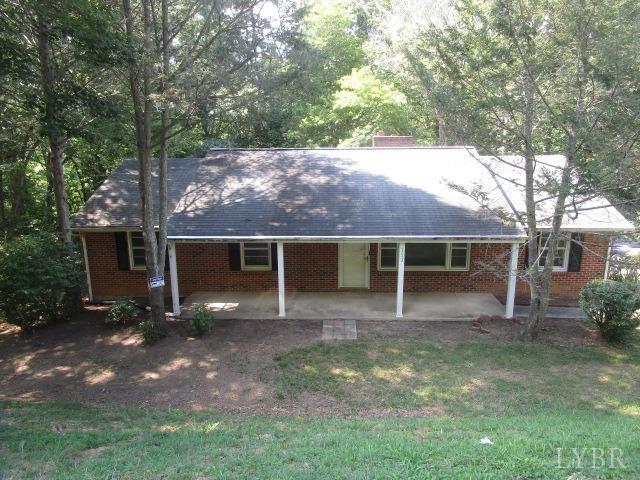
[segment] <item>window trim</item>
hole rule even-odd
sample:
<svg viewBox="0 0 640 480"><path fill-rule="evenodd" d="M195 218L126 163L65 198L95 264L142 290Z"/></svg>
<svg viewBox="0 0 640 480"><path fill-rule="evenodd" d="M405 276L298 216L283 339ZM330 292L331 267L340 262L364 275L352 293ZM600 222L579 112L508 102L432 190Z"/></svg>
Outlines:
<svg viewBox="0 0 640 480"><path fill-rule="evenodd" d="M272 260L271 243L267 242L240 242L240 246L241 268L242 271L271 271L273 267L272 266ZM245 265L245 243L265 243L267 246L268 261L268 265L264 266L250 266Z"/></svg>
<svg viewBox="0 0 640 480"><path fill-rule="evenodd" d="M146 258L145 261L145 265L139 266L141 265L135 265L133 255L132 234L135 233L139 233L144 237L143 232L137 231L127 231L127 242L128 250L129 264L130 270L146 270ZM140 248L139 246L135 248ZM143 248L144 251L144 247Z"/></svg>
<svg viewBox="0 0 640 480"><path fill-rule="evenodd" d="M406 242L409 243L446 243L447 247L446 252L446 259L445 266L408 266L405 262L405 271L468 271L470 268L471 246L471 242L455 241L457 242ZM397 271L397 242L378 242L377 257L377 267L379 271ZM396 267L385 267L381 266L381 248L382 243L394 243L396 246ZM455 244L465 244L467 247L466 263L464 267L451 267L451 261L452 245Z"/></svg>
<svg viewBox="0 0 640 480"><path fill-rule="evenodd" d="M562 266L553 266L552 271L555 272L568 272L568 268L570 256L570 250L572 242L571 239L571 234L569 234L569 238L562 238L565 242L563 264ZM540 232L540 234L538 237L538 255L541 259L541 255L543 248L543 237L550 234L547 232ZM538 268L541 272L545 267L538 262Z"/></svg>

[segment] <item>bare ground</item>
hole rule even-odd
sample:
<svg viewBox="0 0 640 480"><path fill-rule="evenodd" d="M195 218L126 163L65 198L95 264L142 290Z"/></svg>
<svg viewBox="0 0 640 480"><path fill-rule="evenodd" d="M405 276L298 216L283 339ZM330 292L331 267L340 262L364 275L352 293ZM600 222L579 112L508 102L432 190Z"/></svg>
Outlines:
<svg viewBox="0 0 640 480"><path fill-rule="evenodd" d="M182 322L172 322L169 337L154 346L144 346L135 326L113 332L103 324L105 309L91 306L69 323L49 326L27 335L6 324L0 324L0 399L32 401L59 400L98 404L148 405L165 407L210 408L223 411L251 413L272 413L354 414L353 410L326 395L306 393L294 399L278 397L268 378L274 354L321 341L322 321L268 320L217 320L212 332L200 338L190 338ZM418 335L445 343L484 341L491 342L514 338L521 327L512 321L499 320L483 322L483 333L472 329L470 322L358 321L358 338ZM540 340L569 345L600 344L597 334L580 321L550 320ZM366 416L385 416L387 411L372 412Z"/></svg>

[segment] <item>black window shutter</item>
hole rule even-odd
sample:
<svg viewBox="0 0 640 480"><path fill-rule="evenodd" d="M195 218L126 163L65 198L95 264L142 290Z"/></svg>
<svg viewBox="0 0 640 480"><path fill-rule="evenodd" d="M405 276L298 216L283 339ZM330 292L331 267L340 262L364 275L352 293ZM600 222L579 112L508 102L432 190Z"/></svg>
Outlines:
<svg viewBox="0 0 640 480"><path fill-rule="evenodd" d="M118 269L121 270L129 270L129 257L127 236L127 232L115 232L115 240L117 257Z"/></svg>
<svg viewBox="0 0 640 480"><path fill-rule="evenodd" d="M568 272L580 272L581 261L583 249L583 244L584 238L583 234L577 233L571 233L571 239L569 253Z"/></svg>
<svg viewBox="0 0 640 480"><path fill-rule="evenodd" d="M240 247L240 243L229 243L228 245L229 267L231 271L240 271L241 269Z"/></svg>
<svg viewBox="0 0 640 480"><path fill-rule="evenodd" d="M277 243L271 243L270 248L271 246L271 253L272 269L273 271L277 271Z"/></svg>

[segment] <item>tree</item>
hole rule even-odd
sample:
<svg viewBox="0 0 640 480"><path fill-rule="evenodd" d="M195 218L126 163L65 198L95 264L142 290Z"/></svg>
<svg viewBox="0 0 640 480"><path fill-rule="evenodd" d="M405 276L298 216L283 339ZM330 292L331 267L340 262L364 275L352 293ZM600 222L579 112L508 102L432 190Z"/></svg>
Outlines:
<svg viewBox="0 0 640 480"><path fill-rule="evenodd" d="M2 46L6 49L2 60L5 76L10 83L3 85L2 97L5 101L6 126L24 137L24 141L14 144L11 169L16 188L12 188L14 197L12 203L14 223L22 213L22 200L19 185L24 185L28 165L37 147L41 147L40 134L46 140L45 165L54 198L59 232L64 244L69 248L72 244L69 217L69 202L65 176L64 151L69 139L74 137L94 119L103 114L99 111L106 103L96 88L103 77L104 72L114 61L114 56L118 51L117 38L108 28L110 20L108 5L92 0L28 0L21 2L8 2L1 16L3 24Z"/></svg>
<svg viewBox="0 0 640 480"><path fill-rule="evenodd" d="M260 7L264 2L257 0L240 0L226 4L201 0L163 0L159 3L149 0L123 0L123 13L125 24L125 33L129 47L127 62L130 96L133 113L139 173L139 183L146 261L147 278L161 276L164 270L167 239L167 173L168 145L172 137L195 127L197 120L204 121L197 116L199 103L224 85L219 78L229 78L243 67L257 52L268 23L260 14ZM161 330L165 328L164 291L162 286L150 288L151 321ZM234 60L224 64L226 71L219 76L210 74L218 68L219 53L223 51ZM242 37L251 47L234 52L235 41ZM155 172L158 177L157 188L151 178ZM156 151L159 159L155 163L152 156Z"/></svg>
<svg viewBox="0 0 640 480"><path fill-rule="evenodd" d="M425 33L410 60L429 75L421 79L446 118L448 127L456 130L456 136L476 145L496 161L490 162L477 158L498 177L501 164L521 172L518 178L500 178L517 186L526 208L513 219L525 225L528 236L527 248L530 265L524 275L530 287L531 309L523 334L530 338L536 336L543 323L548 307L553 262L540 260L555 257L560 239L566 239L561 227L568 214L579 215L591 198L630 189L618 173L637 152L637 98L638 56L639 10L636 4L627 0L542 2L535 0L494 0L486 3L464 0L457 3L457 22ZM566 162L551 169L545 183L535 174L546 168L535 156L539 151L563 153ZM549 231L544 249L537 248L540 226ZM519 161L504 157L504 153L517 153L522 157Z"/></svg>

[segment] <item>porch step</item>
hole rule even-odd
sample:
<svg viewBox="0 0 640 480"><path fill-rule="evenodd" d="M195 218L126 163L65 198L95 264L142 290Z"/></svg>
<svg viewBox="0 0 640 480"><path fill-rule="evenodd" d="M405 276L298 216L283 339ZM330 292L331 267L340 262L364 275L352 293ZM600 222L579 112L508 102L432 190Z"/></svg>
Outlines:
<svg viewBox="0 0 640 480"><path fill-rule="evenodd" d="M322 340L326 341L335 340L357 340L357 331L356 320L323 320Z"/></svg>

